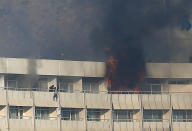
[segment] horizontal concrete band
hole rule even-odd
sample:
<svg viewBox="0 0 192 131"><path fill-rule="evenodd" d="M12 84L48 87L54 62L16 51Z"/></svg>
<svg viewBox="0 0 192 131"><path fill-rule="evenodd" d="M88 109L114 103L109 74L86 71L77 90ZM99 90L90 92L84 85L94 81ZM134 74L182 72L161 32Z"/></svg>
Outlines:
<svg viewBox="0 0 192 131"><path fill-rule="evenodd" d="M90 77L103 77L105 76L106 68L106 64L103 62L80 61L59 60L36 59L34 59L14 58L0 58L0 73L9 74L27 74L46 75L65 76L69 76ZM146 77L149 78L192 78L192 63L147 63L146 66Z"/></svg>
<svg viewBox="0 0 192 131"><path fill-rule="evenodd" d="M35 59L13 58L0 58L0 73L13 74L28 74L47 75L66 76L71 76L98 77L103 77L105 74L105 63L101 62L76 61L58 60Z"/></svg>

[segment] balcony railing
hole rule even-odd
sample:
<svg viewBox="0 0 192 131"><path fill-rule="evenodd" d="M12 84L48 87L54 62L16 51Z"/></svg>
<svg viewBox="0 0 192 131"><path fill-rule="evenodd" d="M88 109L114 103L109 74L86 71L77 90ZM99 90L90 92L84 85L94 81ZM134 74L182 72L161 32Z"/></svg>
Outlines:
<svg viewBox="0 0 192 131"><path fill-rule="evenodd" d="M101 121L99 122L106 121L110 121L110 119L106 119L96 118L87 118L88 121Z"/></svg>
<svg viewBox="0 0 192 131"><path fill-rule="evenodd" d="M70 91L66 92L68 91L62 89L54 90L56 89L51 89L35 88L23 88L7 87L0 87L0 90L4 90L19 91L34 91L49 92L56 92L71 93L86 93L97 94L101 93L108 94L178 94L189 93L187 94L191 93L192 95L192 92L181 92L165 91L99 91L93 92L95 91L78 90L73 90L72 92Z"/></svg>
<svg viewBox="0 0 192 131"><path fill-rule="evenodd" d="M171 121L176 122L192 122L192 119L174 119Z"/></svg>
<svg viewBox="0 0 192 131"><path fill-rule="evenodd" d="M35 116L35 119L42 120L57 120L59 118L57 117L47 117Z"/></svg>
<svg viewBox="0 0 192 131"><path fill-rule="evenodd" d="M124 118L126 119L113 119L113 122L139 122L139 119L128 119Z"/></svg>
<svg viewBox="0 0 192 131"><path fill-rule="evenodd" d="M73 119L69 117L61 117L61 120L70 121L83 121L83 118Z"/></svg>
<svg viewBox="0 0 192 131"><path fill-rule="evenodd" d="M9 120L10 119L26 119L24 120L28 119L32 119L32 117L28 116L10 116Z"/></svg>

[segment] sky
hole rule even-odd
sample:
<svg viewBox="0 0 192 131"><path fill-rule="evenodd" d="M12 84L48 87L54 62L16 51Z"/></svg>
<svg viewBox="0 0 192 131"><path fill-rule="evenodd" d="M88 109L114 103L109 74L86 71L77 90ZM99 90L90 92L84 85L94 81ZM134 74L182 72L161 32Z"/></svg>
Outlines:
<svg viewBox="0 0 192 131"><path fill-rule="evenodd" d="M126 36L132 34L136 37L140 37L139 39L141 44L142 52L146 60L151 61L164 61L176 60L187 61L192 54L191 50L192 48L191 39L192 33L190 28L188 28L191 16L187 13L191 12L186 3L182 4L180 0L172 0L172 5L174 5L170 10L170 17L177 17L170 20L165 17L153 17L157 15L148 13L153 12L154 8L161 10L161 11L168 8L164 0L152 0L159 2L155 3L150 0L143 0L150 2L149 3L142 5L139 0L135 0L135 2L128 0L124 4L124 1L115 2L115 0L110 0L106 1L102 0L27 0L0 0L0 57L16 57L39 58L61 59L82 60L93 60L102 61L106 60L106 55L104 52L104 47L102 46L97 47L96 45L106 44L106 39L105 34L107 34L108 38L120 45L114 37L123 35L122 39L128 37ZM147 32L140 33L139 36L133 34L138 34L137 32L142 31L140 28L147 30L148 25L152 30L147 35L143 35ZM114 33L118 30L124 33L118 34ZM160 22L155 21L154 18L158 18ZM114 24L117 30L113 29ZM157 13L163 13L157 10ZM126 6L122 6L125 4L129 4ZM186 11L182 11L184 7ZM113 31L113 35L109 34ZM159 23L156 26L155 22ZM161 8L155 8L157 7L163 7ZM145 15L146 11L148 15ZM134 22L136 21L142 21L140 22ZM151 24L155 26L149 26Z"/></svg>

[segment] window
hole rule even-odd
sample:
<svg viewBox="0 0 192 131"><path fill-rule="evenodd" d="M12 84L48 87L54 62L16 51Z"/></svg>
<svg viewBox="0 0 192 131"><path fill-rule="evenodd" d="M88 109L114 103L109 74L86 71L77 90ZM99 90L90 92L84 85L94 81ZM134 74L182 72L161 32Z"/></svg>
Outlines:
<svg viewBox="0 0 192 131"><path fill-rule="evenodd" d="M173 110L173 122L192 122L192 110Z"/></svg>
<svg viewBox="0 0 192 131"><path fill-rule="evenodd" d="M83 90L87 93L99 93L99 81L96 79L84 78L83 81Z"/></svg>
<svg viewBox="0 0 192 131"><path fill-rule="evenodd" d="M144 110L143 115L144 121L149 122L161 122L163 118L163 111L161 110Z"/></svg>
<svg viewBox="0 0 192 131"><path fill-rule="evenodd" d="M24 108L21 106L10 106L9 109L9 118L12 119L23 119Z"/></svg>
<svg viewBox="0 0 192 131"><path fill-rule="evenodd" d="M133 111L131 110L114 110L113 113L113 120L116 122L131 122L133 119Z"/></svg>
<svg viewBox="0 0 192 131"><path fill-rule="evenodd" d="M44 80L40 80L39 82L39 86L40 90L47 90L48 88L48 82Z"/></svg>
<svg viewBox="0 0 192 131"><path fill-rule="evenodd" d="M49 119L49 108L45 107L36 107L35 110L35 118L38 119Z"/></svg>
<svg viewBox="0 0 192 131"><path fill-rule="evenodd" d="M73 83L69 82L61 82L60 81L59 86L60 91L65 92L72 92L70 93L74 92L73 89Z"/></svg>
<svg viewBox="0 0 192 131"><path fill-rule="evenodd" d="M154 94L158 94L161 93L161 84L146 84L148 85L144 85L142 89L143 92L147 94L152 94L150 93Z"/></svg>
<svg viewBox="0 0 192 131"><path fill-rule="evenodd" d="M168 84L189 84L191 82L188 80L172 80L168 81Z"/></svg>
<svg viewBox="0 0 192 131"><path fill-rule="evenodd" d="M6 82L7 86L8 87L11 89L12 88L17 88L17 81L15 80L7 80L7 84Z"/></svg>
<svg viewBox="0 0 192 131"><path fill-rule="evenodd" d="M101 111L97 109L88 109L87 112L87 120L90 121L100 121Z"/></svg>
<svg viewBox="0 0 192 131"><path fill-rule="evenodd" d="M157 79L150 79L146 81L148 82L144 84L141 89L143 93L148 94L160 94L161 92L161 84L159 80Z"/></svg>
<svg viewBox="0 0 192 131"><path fill-rule="evenodd" d="M64 107L61 111L61 119L64 120L80 120L79 115L79 111L81 110L77 109L73 109L69 108L70 109L64 109Z"/></svg>

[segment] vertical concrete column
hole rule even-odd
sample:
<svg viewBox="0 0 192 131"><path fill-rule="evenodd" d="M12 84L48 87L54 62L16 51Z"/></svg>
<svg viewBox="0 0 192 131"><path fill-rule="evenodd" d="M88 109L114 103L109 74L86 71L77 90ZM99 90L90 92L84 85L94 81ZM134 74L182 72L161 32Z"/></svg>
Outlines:
<svg viewBox="0 0 192 131"><path fill-rule="evenodd" d="M3 124L4 125L3 128L4 129L6 129L8 131L9 130L8 121L8 115L7 117L8 113L7 115L8 111L8 106L3 106L2 108L1 106L0 112L0 116L1 116L5 117L3 118L7 120L6 121L5 125ZM2 126L1 124L0 122L0 126Z"/></svg>
<svg viewBox="0 0 192 131"><path fill-rule="evenodd" d="M140 108L141 115L140 116L140 127L141 129L139 130L143 131L144 130L143 117L143 110L144 106L143 108L142 98L142 94L139 94Z"/></svg>
<svg viewBox="0 0 192 131"><path fill-rule="evenodd" d="M60 99L60 93L58 93L58 101L57 114L58 122L59 126L59 130L62 131L61 118L61 105L60 101L61 97Z"/></svg>
<svg viewBox="0 0 192 131"><path fill-rule="evenodd" d="M83 91L82 82L82 78L80 77L78 77L73 80L73 84L74 92L82 92Z"/></svg>
<svg viewBox="0 0 192 131"><path fill-rule="evenodd" d="M112 123L110 124L111 125L111 131L114 131L114 122L113 122L113 102L112 102L112 94L110 94L110 122ZM106 85L106 84L105 84ZM107 86L106 87L107 87Z"/></svg>
<svg viewBox="0 0 192 131"><path fill-rule="evenodd" d="M35 106L34 93L35 92L31 91L33 101L32 112L32 118L33 130L36 131L35 117Z"/></svg>
<svg viewBox="0 0 192 131"><path fill-rule="evenodd" d="M4 75L0 75L0 88L4 88L5 86L5 76Z"/></svg>
<svg viewBox="0 0 192 131"><path fill-rule="evenodd" d="M84 91L84 109L85 111L84 120L86 131L88 131L87 126L87 104L86 97L86 93Z"/></svg>
<svg viewBox="0 0 192 131"><path fill-rule="evenodd" d="M172 102L171 98L172 100L171 95L169 92L170 102L170 106L169 113L170 111L169 119L169 123L170 131L174 130L173 129L173 123L172 125L173 119L172 118L173 112L173 108L171 100Z"/></svg>
<svg viewBox="0 0 192 131"><path fill-rule="evenodd" d="M7 122L7 131L11 130L9 128L9 105L8 94L8 90L6 88L6 114L7 112L6 116L7 120L6 118Z"/></svg>

